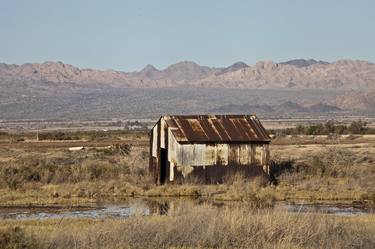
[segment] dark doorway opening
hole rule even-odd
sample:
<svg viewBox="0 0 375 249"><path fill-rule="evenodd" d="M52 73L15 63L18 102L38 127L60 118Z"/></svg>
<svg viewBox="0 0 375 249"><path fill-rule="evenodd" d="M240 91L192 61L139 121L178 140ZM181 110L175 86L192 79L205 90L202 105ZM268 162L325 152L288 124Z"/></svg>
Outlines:
<svg viewBox="0 0 375 249"><path fill-rule="evenodd" d="M161 184L165 183L167 172L167 157L168 159L167 153L167 149L161 148L160 159L161 159L160 172L160 182Z"/></svg>

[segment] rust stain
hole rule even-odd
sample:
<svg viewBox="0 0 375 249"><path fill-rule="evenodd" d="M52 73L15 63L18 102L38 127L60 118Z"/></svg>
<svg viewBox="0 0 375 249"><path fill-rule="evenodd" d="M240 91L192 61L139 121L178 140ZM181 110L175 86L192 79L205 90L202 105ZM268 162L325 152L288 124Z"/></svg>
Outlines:
<svg viewBox="0 0 375 249"><path fill-rule="evenodd" d="M214 126L213 126L211 118L205 119L207 118L200 118L200 123L202 127L205 132L205 133L208 137L209 138L213 140L221 140L221 138L220 134Z"/></svg>
<svg viewBox="0 0 375 249"><path fill-rule="evenodd" d="M210 138L207 136L200 123L199 120L195 119L188 119L189 124L191 125L192 129L196 135L200 137L204 137L206 139Z"/></svg>
<svg viewBox="0 0 375 249"><path fill-rule="evenodd" d="M231 139L229 135L228 134L228 133L225 128L220 122L218 119L211 119L211 121L216 130L219 132L221 139L221 141L230 141Z"/></svg>
<svg viewBox="0 0 375 249"><path fill-rule="evenodd" d="M270 138L265 129L255 115L189 115L183 116L165 116L166 122L168 126L178 142L183 143L224 143L259 142L261 143L266 142L270 142Z"/></svg>
<svg viewBox="0 0 375 249"><path fill-rule="evenodd" d="M240 154L239 156L240 150L240 146L238 145L231 145L229 146L228 159L228 163L231 164L236 163L234 164L239 164L240 162Z"/></svg>

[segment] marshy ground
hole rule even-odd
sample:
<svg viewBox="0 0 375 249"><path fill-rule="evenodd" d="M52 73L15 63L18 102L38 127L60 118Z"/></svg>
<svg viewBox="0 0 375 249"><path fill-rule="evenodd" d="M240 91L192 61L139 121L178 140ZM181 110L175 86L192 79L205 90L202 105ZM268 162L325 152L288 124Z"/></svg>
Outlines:
<svg viewBox="0 0 375 249"><path fill-rule="evenodd" d="M78 248L82 249L97 248L113 249L118 248L374 248L375 242L375 215L348 217L327 215L321 214L295 214L242 207L237 209L217 208L203 205L176 210L168 215L157 215L147 216L137 215L124 219L65 219L20 221L14 220L4 220L0 222L0 248Z"/></svg>
<svg viewBox="0 0 375 249"><path fill-rule="evenodd" d="M150 216L137 215L124 219L107 218L103 219L75 218L39 220L0 219L0 248L11 248L197 248L374 248L375 215L345 217L314 213L304 213L296 214L270 209L276 201L315 203L342 203L348 205L359 205L368 210L373 209L375 204L375 135L287 135L274 137L271 147L274 184L261 176L250 181L239 175L228 178L226 184L204 185L194 182L179 185L169 184L156 187L148 173L148 135L143 132L108 131L104 132L52 132L40 134L37 142L35 133L0 134L0 202L2 207L69 207L88 206L99 201L121 200L131 197L196 197L219 201L236 201L244 203L235 209L219 208L209 205L203 205L175 209L167 215L154 214ZM84 150L72 151L68 148L84 146Z"/></svg>
<svg viewBox="0 0 375 249"><path fill-rule="evenodd" d="M375 135L343 135L332 138L324 135L291 135L274 138L271 144L272 170L277 184L269 184L266 178L260 177L248 181L240 176L235 176L227 179L226 184L207 185L191 182L181 185L172 185L156 186L148 173L148 161L149 153L147 132L136 132L112 131L108 132L53 132L39 135L39 141L35 141L35 134L3 134L0 138L0 197L1 205L58 205L63 204L78 205L108 198L122 198L134 196L146 196L150 197L161 196L203 196L223 200L242 200L252 198L260 199L322 201L355 201L367 200L374 195L375 167ZM68 148L84 146L84 150L72 151Z"/></svg>

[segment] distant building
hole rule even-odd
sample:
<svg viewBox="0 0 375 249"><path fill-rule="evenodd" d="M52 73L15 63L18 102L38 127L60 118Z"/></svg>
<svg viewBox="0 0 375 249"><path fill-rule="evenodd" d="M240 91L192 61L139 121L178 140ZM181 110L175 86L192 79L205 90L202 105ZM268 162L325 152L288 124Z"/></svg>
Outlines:
<svg viewBox="0 0 375 249"><path fill-rule="evenodd" d="M252 176L267 173L268 169L270 136L255 115L200 115L168 116L162 116L150 131L150 155L149 168L154 177L155 182L159 184L187 179L199 180L204 183L221 183L225 181L226 177L237 172L241 172L246 176Z"/></svg>

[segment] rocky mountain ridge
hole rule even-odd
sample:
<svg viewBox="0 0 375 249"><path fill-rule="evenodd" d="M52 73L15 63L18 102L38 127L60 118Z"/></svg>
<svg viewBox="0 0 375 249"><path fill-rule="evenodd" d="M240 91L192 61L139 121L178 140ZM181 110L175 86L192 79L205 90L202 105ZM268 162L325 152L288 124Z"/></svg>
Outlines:
<svg viewBox="0 0 375 249"><path fill-rule="evenodd" d="M279 89L345 89L350 90L375 89L375 64L367 61L351 60L341 60L331 63L312 60L293 60L287 62L277 63L270 61L262 61L250 66L242 62L237 62L230 66L222 68L214 68L200 65L190 61L185 61L174 64L162 70L158 69L151 65L147 65L144 69L138 72L124 72L112 70L104 70L82 69L60 62L28 63L20 65L6 64L0 64L0 84L21 83L27 83L38 84L39 82L64 83L76 84L82 86L100 85L99 86L147 88L162 87L190 86L212 88Z"/></svg>
<svg viewBox="0 0 375 249"><path fill-rule="evenodd" d="M18 65L0 63L0 112L13 114L20 102L25 103L25 108L32 107L44 102L43 108L48 112L53 106L58 111L61 105L69 106L74 102L85 110L95 108L107 108L108 103L117 103L109 108L115 110L125 102L128 106L130 101L136 102L142 99L151 103L146 109L153 108L152 99L158 97L159 89L177 96L189 94L185 100L186 108L191 109L196 106L198 112L202 107L202 103L213 101L218 101L211 110L226 112L246 111L250 109L256 112L281 113L317 113L338 112L345 110L375 112L375 64L366 61L348 60L341 60L330 63L322 61L298 59L280 63L269 61L262 61L250 66L243 62L237 62L227 67L217 68L202 66L190 61L183 61L172 65L164 69L158 69L152 65L148 65L138 72L125 72L110 70L81 69L71 65L60 62L29 63ZM256 97L247 100L245 105L237 103L238 92L233 96L232 90L247 93L256 92ZM286 97L280 98L279 104L272 103L275 93L284 92ZM132 89L148 90L145 96L136 91L137 95L131 96ZM87 99L91 100L92 96L97 96L90 105L84 104ZM289 102L294 94L299 97L297 102ZM305 93L309 96L315 96L311 101L305 101ZM320 96L325 92L329 93L326 97ZM118 103L112 98L121 98ZM194 90L183 90L183 88L193 88ZM172 98L169 94L162 98Z"/></svg>
<svg viewBox="0 0 375 249"><path fill-rule="evenodd" d="M375 109L375 90L370 90L372 91L349 91L342 95L337 96L335 99L330 102L332 104L347 109L355 110L370 111L374 111Z"/></svg>
<svg viewBox="0 0 375 249"><path fill-rule="evenodd" d="M279 104L257 104L253 105L249 104L244 104L240 105L236 104L230 104L211 109L214 113L290 113L288 114L295 113L328 113L344 111L342 109L332 105L321 103L314 104L305 106L291 101L287 101Z"/></svg>

